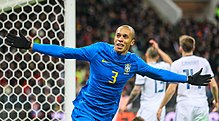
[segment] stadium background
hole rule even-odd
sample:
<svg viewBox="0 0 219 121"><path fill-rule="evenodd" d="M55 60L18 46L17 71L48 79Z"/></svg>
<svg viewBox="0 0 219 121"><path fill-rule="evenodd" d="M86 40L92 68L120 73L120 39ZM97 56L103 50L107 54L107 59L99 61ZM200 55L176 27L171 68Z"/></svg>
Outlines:
<svg viewBox="0 0 219 121"><path fill-rule="evenodd" d="M6 10L1 7L0 18L0 81L0 110L0 120L63 120L65 95L64 88L64 60L16 49L8 47L4 42L5 36L7 32L17 33L20 28L26 34L36 42L41 43L64 45L64 0L38 0L32 3L28 2L21 6L14 5L12 10ZM178 37L183 34L188 34L194 37L197 41L197 46L195 54L204 57L208 59L214 72L217 83L219 78L219 44L218 23L216 20L216 9L218 0L173 0L173 2L182 12L182 16L171 19L172 21L168 19L169 15L159 11L159 6L161 7L163 3L153 3L152 0L88 0L76 0L76 47L82 47L100 41L113 43L113 37L115 30L119 25L128 24L132 26L136 31L136 43L131 50L144 58L143 54L148 46L148 40L152 38L156 39L163 50L174 60L178 59L180 55L178 52ZM85 84L89 74L89 64L85 62L76 61L76 93ZM126 113L121 114L118 120L130 120L138 110L139 106L139 97L129 108ZM124 90L122 100L126 99L134 85L134 77L126 83ZM175 97L167 104L167 112L174 112L175 104ZM207 94L210 107L212 107L212 96L208 87ZM219 120L217 113L212 118L212 120ZM58 112L60 115L53 116ZM207 15L213 15L211 18Z"/></svg>
<svg viewBox="0 0 219 121"><path fill-rule="evenodd" d="M148 46L148 41L151 37L157 40L159 44L161 49L165 51L174 60L178 59L181 56L178 52L178 37L183 34L187 34L193 36L197 41L195 54L208 59L215 74L216 79L218 83L219 71L219 36L216 23L207 18L206 12L208 7L209 7L210 1L206 0L173 0L177 6L179 6L182 10L182 18L173 24L162 17L156 7L149 2L142 0L123 0L119 1L113 0L112 1L108 0L91 0L89 1L78 1L77 4L77 43L77 47L79 47L93 43L98 41L102 41L106 42L113 43L113 37L114 31L119 25L124 24L128 24L134 27L136 31L136 46L132 47L132 51L133 51L144 58L144 53ZM77 61L77 86L79 91L81 85L84 85L89 73L88 69L82 69L87 67L88 64ZM134 78L128 81L126 86L125 86L122 99L126 100L127 97L130 93L134 85ZM167 105L167 112L173 112L175 108L175 104L176 94ZM138 111L139 105L139 97L127 111L134 112ZM209 98L209 104L212 109L212 96L208 87L207 91L207 95ZM119 120L124 120L130 117L125 114L120 114ZM170 118L174 115L170 113ZM163 5L159 4L158 7ZM79 76L84 75L86 76Z"/></svg>

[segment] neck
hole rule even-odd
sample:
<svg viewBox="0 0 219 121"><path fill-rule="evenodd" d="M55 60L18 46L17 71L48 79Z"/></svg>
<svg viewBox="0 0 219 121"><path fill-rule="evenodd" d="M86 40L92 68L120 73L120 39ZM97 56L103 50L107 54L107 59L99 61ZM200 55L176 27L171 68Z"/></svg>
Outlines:
<svg viewBox="0 0 219 121"><path fill-rule="evenodd" d="M119 55L126 55L127 54L129 50L123 51L119 51L115 49L115 45L114 47L114 51Z"/></svg>
<svg viewBox="0 0 219 121"><path fill-rule="evenodd" d="M193 52L182 52L182 56L189 56L193 55Z"/></svg>

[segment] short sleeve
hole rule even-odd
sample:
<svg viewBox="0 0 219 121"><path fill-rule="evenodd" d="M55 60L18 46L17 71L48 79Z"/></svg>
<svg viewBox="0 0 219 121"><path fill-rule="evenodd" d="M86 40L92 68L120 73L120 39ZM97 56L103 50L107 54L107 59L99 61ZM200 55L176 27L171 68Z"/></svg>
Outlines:
<svg viewBox="0 0 219 121"><path fill-rule="evenodd" d="M143 85L145 82L145 78L147 77L144 77L138 74L136 74L135 86L136 85Z"/></svg>

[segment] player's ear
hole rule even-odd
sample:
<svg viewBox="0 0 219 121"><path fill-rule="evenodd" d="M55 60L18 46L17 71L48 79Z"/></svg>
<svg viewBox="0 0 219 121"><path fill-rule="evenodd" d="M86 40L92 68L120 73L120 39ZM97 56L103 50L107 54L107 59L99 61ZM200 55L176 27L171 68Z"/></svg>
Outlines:
<svg viewBox="0 0 219 121"><path fill-rule="evenodd" d="M182 53L182 49L183 50L181 46L179 46L179 52Z"/></svg>
<svg viewBox="0 0 219 121"><path fill-rule="evenodd" d="M145 56L146 59L148 57L148 53L146 51Z"/></svg>
<svg viewBox="0 0 219 121"><path fill-rule="evenodd" d="M135 39L132 39L131 44L132 47L135 43Z"/></svg>
<svg viewBox="0 0 219 121"><path fill-rule="evenodd" d="M158 61L160 57L159 54L156 58L156 61Z"/></svg>
<svg viewBox="0 0 219 121"><path fill-rule="evenodd" d="M193 48L193 52L195 49L195 45Z"/></svg>

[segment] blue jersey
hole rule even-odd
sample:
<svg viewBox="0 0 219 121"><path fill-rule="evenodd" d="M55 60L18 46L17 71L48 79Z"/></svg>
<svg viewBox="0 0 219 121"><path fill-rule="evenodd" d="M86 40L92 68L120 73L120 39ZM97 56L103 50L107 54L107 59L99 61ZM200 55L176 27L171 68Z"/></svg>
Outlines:
<svg viewBox="0 0 219 121"><path fill-rule="evenodd" d="M129 52L124 55L118 54L114 49L113 45L101 42L99 42L85 47L79 48L71 48L60 46L54 45L38 44L34 44L33 50L44 54L49 55L56 57L70 59L75 59L89 61L90 63L90 74L86 84L81 90L76 98L73 102L75 107L82 110L93 117L98 120L104 120L106 117L113 118L117 111L122 91L127 81L137 73L143 76L147 76L154 79L159 80L170 82L187 82L187 77L183 75L179 75L175 73L168 71L160 69L154 68L146 64L140 57L133 53Z"/></svg>

